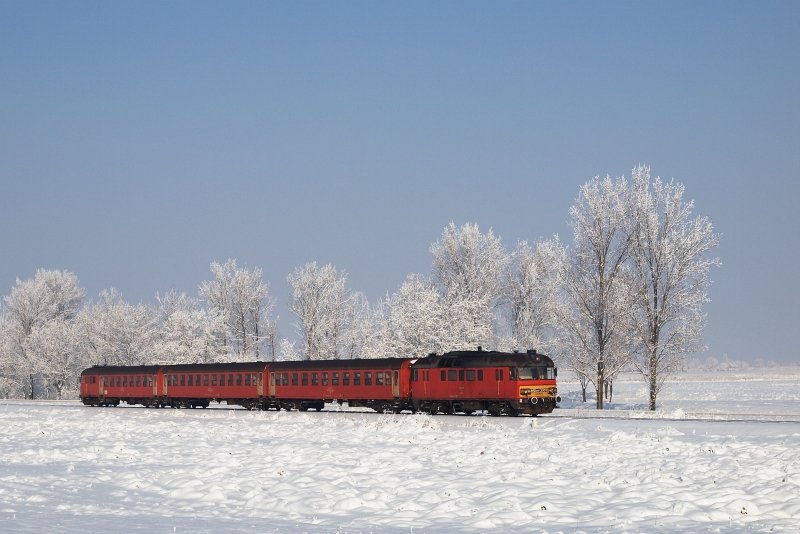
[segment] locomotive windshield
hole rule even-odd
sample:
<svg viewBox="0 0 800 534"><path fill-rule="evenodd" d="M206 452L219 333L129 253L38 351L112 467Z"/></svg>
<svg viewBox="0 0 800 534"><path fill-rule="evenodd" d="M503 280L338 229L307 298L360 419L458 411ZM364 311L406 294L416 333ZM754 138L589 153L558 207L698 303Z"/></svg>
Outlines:
<svg viewBox="0 0 800 534"><path fill-rule="evenodd" d="M533 380L544 379L551 380L555 378L554 373L554 367L543 367L522 367L518 369L518 376L520 380Z"/></svg>

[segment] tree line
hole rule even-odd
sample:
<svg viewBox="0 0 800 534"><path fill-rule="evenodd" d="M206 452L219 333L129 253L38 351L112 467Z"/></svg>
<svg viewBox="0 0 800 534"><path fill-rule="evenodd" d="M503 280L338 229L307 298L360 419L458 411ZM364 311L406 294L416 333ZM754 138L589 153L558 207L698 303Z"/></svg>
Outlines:
<svg viewBox="0 0 800 534"><path fill-rule="evenodd" d="M88 301L76 275L68 271L39 269L31 279L19 280L3 299L0 317L0 397L74 397L79 371L90 365L135 365L260 360L372 358L396 356L419 357L430 353L484 346L507 350L535 348L573 370L581 381L584 397L590 383L595 389L598 409L611 392L609 386L623 369L636 368L648 385L650 409L655 409L657 396L666 378L679 368L687 355L701 350L710 269L720 262L709 255L720 241L709 218L693 215L693 202L684 200L684 185L651 177L649 167L639 165L627 178L596 177L583 184L568 214L573 232L571 245L564 245L557 236L532 243L521 241L509 250L490 229L485 233L474 223L446 225L439 240L431 244L432 268L429 275L409 274L396 292L371 304L363 294L348 287L348 274L329 264L308 263L295 269L286 279L291 289L289 307L294 317L295 339L279 338L277 321L273 317L275 302L261 269L240 267L234 259L210 265L212 277L199 285L196 297L173 291L156 295L156 305L128 304L114 288L102 291L96 301Z"/></svg>

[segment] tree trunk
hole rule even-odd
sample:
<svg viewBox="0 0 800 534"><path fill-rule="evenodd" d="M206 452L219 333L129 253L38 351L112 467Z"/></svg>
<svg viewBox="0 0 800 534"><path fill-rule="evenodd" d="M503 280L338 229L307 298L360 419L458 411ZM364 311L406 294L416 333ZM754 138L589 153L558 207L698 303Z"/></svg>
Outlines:
<svg viewBox="0 0 800 534"><path fill-rule="evenodd" d="M658 377L657 362L655 354L651 352L649 366L649 410L654 411L656 410L656 402Z"/></svg>
<svg viewBox="0 0 800 534"><path fill-rule="evenodd" d="M604 410L604 385L605 381L604 372L604 365L603 361L599 361L598 364L596 384L596 409L600 410Z"/></svg>

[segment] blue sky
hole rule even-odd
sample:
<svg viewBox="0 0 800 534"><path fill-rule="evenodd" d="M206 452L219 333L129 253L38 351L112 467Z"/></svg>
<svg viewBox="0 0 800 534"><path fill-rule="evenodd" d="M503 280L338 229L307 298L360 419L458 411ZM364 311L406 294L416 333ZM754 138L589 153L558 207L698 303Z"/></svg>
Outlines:
<svg viewBox="0 0 800 534"><path fill-rule="evenodd" d="M129 302L152 302L155 293L175 289L195 295L198 283L210 277L209 262L234 258L247 267L261 267L279 302L280 335L292 335L286 275L305 262L332 263L350 274L350 286L373 300L397 289L408 272L430 273L429 247L448 222L475 222L501 236L507 245L557 234L570 243L568 212L581 184L595 175L627 175L636 163L650 164L654 174L683 182L697 214L710 216L723 237L718 253L724 265L714 272L706 340L710 355L800 362L794 336L800 317L798 306L800 125L800 3L796 2L113 2L0 2L0 294L8 294L16 277L30 278L38 267L72 270L93 299L103 288L116 287Z"/></svg>

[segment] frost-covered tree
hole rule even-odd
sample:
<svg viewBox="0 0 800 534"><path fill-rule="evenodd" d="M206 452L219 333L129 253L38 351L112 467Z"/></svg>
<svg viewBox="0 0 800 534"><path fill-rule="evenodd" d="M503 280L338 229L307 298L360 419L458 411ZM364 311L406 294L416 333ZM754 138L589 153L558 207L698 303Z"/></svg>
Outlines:
<svg viewBox="0 0 800 534"><path fill-rule="evenodd" d="M155 344L158 338L156 311L144 304L132 305L126 302L118 291L112 288L101 292L98 302L85 307L77 317L82 345L92 363L106 365L140 365L156 363Z"/></svg>
<svg viewBox="0 0 800 534"><path fill-rule="evenodd" d="M346 326L342 346L342 357L347 359L364 358L372 358L379 357L370 351L376 332L375 318L366 296L360 292L353 292L351 296L351 305L344 308L349 310L350 315L346 320Z"/></svg>
<svg viewBox="0 0 800 534"><path fill-rule="evenodd" d="M0 332L1 344L6 352L13 377L8 378L18 384L24 395L33 398L37 393L35 384L37 377L44 377L52 362L47 360L51 354L40 351L41 343L32 344L30 339L35 333L42 342L42 334L37 331L45 328L51 321L72 322L80 308L84 292L80 286L76 275L68 271L38 269L33 279L22 280L18 279L10 294L4 298L5 308L3 327Z"/></svg>
<svg viewBox="0 0 800 534"><path fill-rule="evenodd" d="M338 271L330 263L318 268L315 261L298 268L287 278L292 290L292 299L290 303L290 309L298 319L296 326L302 345L301 351L305 359L338 359L349 356L348 345L348 333L354 313L353 308L355 304L354 296L346 287L347 273Z"/></svg>
<svg viewBox="0 0 800 534"><path fill-rule="evenodd" d="M199 290L201 298L206 301L209 311L222 317L225 322L227 331L222 343L233 355L235 359L261 359L265 356L274 357L275 324L271 317L276 302L269 294L269 286L263 281L261 268L250 270L238 267L235 260L229 259L223 264L213 262L210 267L215 279L201 283Z"/></svg>
<svg viewBox="0 0 800 534"><path fill-rule="evenodd" d="M629 362L629 290L624 266L630 254L631 239L626 229L626 218L628 214L628 186L624 178L612 179L595 177L580 188L579 196L569 213L574 234L574 244L567 257L562 274L565 301L561 313L560 322L563 330L566 358L578 375L592 377L597 393L597 409L603 409L605 381L611 379Z"/></svg>
<svg viewBox="0 0 800 534"><path fill-rule="evenodd" d="M560 346L557 335L558 310L561 303L559 291L560 287L562 268L565 258L565 250L557 236L552 239L539 241L533 249L527 242L521 242L513 252L506 284L506 300L510 310L512 346L519 349L534 348L553 356Z"/></svg>
<svg viewBox="0 0 800 534"><path fill-rule="evenodd" d="M171 290L163 296L157 295L159 306L159 334L154 350L157 361L175 363L207 363L221 361L226 357L222 343L225 330L225 323L220 315L200 306L199 302L183 293L179 294Z"/></svg>
<svg viewBox="0 0 800 534"><path fill-rule="evenodd" d="M79 374L88 364L85 352L81 350L76 323L62 318L54 318L46 323L40 328L35 329L25 342L26 350L37 355L45 364L42 373L48 384L54 386L58 400L62 399L65 390L70 390L75 388Z"/></svg>
<svg viewBox="0 0 800 534"><path fill-rule="evenodd" d="M719 244L719 236L714 233L712 222L706 217L693 217L693 201L684 201L684 185L673 182L665 183L658 177L651 180L649 167L639 165L632 170L632 213L628 222L631 241L632 288L633 302L631 309L637 344L636 365L649 386L649 408L655 411L657 396L666 378L681 367L686 354L699 350L705 319L702 307L708 301L709 269L720 264L719 260L707 256Z"/></svg>
<svg viewBox="0 0 800 534"><path fill-rule="evenodd" d="M444 296L445 316L450 328L449 349L474 348L478 345L489 346L493 338L494 310L502 298L503 278L509 258L500 238L494 235L491 229L485 234L481 233L478 225L468 223L459 228L452 221L444 230L440 240L432 244L430 249L433 256L433 278L439 285Z"/></svg>
<svg viewBox="0 0 800 534"><path fill-rule="evenodd" d="M445 321L445 311L441 296L432 282L418 275L410 275L393 295L381 303L382 313L379 319L381 347L378 351L387 356L422 357L432 352L441 352L451 344L449 325Z"/></svg>

